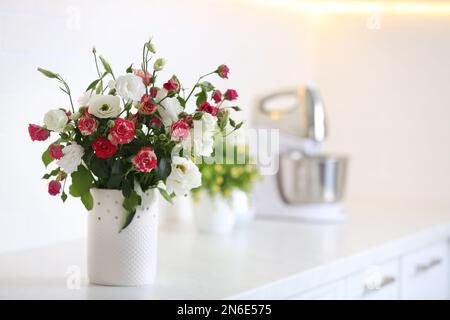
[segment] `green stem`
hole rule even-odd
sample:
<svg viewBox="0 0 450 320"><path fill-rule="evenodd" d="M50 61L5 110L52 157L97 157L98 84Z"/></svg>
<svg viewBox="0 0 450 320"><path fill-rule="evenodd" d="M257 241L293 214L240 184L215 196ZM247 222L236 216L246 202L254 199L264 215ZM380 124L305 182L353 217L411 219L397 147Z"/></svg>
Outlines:
<svg viewBox="0 0 450 320"><path fill-rule="evenodd" d="M215 73L215 71L214 71L212 72L211 72L207 74L200 76L196 83L190 92L188 96L185 101L187 103L189 99L193 93L195 89L201 80L206 77L210 75Z"/></svg>

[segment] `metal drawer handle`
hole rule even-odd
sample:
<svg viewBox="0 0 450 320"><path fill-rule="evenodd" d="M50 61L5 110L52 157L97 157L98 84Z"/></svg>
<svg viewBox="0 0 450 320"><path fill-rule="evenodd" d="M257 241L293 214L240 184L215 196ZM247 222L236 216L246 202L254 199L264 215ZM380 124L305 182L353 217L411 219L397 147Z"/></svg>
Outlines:
<svg viewBox="0 0 450 320"><path fill-rule="evenodd" d="M427 263L421 263L417 264L416 269L416 273L421 273L426 271L432 268L441 264L442 263L442 259L438 258L433 258L432 260Z"/></svg>
<svg viewBox="0 0 450 320"><path fill-rule="evenodd" d="M380 290L383 288L388 286L396 281L396 278L392 276L384 276L379 284L373 286L370 284L366 283L364 289L363 296L364 296L373 292L375 291L373 290Z"/></svg>

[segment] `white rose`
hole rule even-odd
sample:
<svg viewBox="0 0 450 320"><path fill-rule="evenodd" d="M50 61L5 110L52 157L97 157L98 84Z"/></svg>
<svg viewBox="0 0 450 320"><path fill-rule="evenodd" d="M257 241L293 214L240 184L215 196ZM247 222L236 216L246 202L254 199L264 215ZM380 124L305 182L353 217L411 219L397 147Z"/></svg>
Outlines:
<svg viewBox="0 0 450 320"><path fill-rule="evenodd" d="M84 148L79 145L75 143L71 143L73 144L67 146L62 149L63 157L59 160L57 162L58 166L62 168L67 174L71 174L73 172L77 170L78 166L81 162L82 157L84 154Z"/></svg>
<svg viewBox="0 0 450 320"><path fill-rule="evenodd" d="M90 99L100 95L93 91L88 91L84 93L83 96L79 97L77 101L78 102L80 106L84 107L89 105Z"/></svg>
<svg viewBox="0 0 450 320"><path fill-rule="evenodd" d="M185 158L177 156L173 156L172 159L171 172L166 181L166 188L169 193L175 192L176 195L184 195L188 193L191 189L201 186L201 174L197 166L191 161Z"/></svg>
<svg viewBox="0 0 450 320"><path fill-rule="evenodd" d="M193 127L190 131L190 139L187 139L184 143L182 147L188 149L192 149L193 155L196 156L202 156L209 157L213 151L214 141L214 137L216 132L217 124L217 118L208 113L204 113L201 119L193 121Z"/></svg>
<svg viewBox="0 0 450 320"><path fill-rule="evenodd" d="M117 94L127 101L131 100L134 102L140 101L141 97L145 94L145 87L143 83L142 78L133 74L127 74L117 78L116 80L109 83L109 87L116 90Z"/></svg>
<svg viewBox="0 0 450 320"><path fill-rule="evenodd" d="M178 115L183 111L183 108L179 102L176 98L169 98L163 99L167 96L167 91L164 89L159 89L155 98L156 102L158 102L164 99L157 107L159 113L161 117L162 123L166 126L170 126L174 122L178 121L179 119Z"/></svg>
<svg viewBox="0 0 450 320"><path fill-rule="evenodd" d="M63 130L68 121L68 118L65 112L65 111L58 109L54 109L47 112L44 117L44 125L45 123L47 129L58 132L64 131Z"/></svg>
<svg viewBox="0 0 450 320"><path fill-rule="evenodd" d="M119 115L121 110L120 105L120 99L118 96L106 95L99 95L91 98L89 102L89 107L88 109L89 113L99 118L114 118Z"/></svg>

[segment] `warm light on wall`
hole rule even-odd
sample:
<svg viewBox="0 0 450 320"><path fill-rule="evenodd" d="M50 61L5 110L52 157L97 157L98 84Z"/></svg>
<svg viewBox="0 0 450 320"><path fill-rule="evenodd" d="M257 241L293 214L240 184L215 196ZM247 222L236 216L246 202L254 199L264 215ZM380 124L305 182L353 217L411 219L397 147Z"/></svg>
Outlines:
<svg viewBox="0 0 450 320"><path fill-rule="evenodd" d="M435 14L450 13L450 2L422 1L413 1L409 2L403 1L321 1L283 0L240 0L243 2L248 2L273 7L284 8L314 15L329 14L368 14L376 12L381 13L412 14Z"/></svg>

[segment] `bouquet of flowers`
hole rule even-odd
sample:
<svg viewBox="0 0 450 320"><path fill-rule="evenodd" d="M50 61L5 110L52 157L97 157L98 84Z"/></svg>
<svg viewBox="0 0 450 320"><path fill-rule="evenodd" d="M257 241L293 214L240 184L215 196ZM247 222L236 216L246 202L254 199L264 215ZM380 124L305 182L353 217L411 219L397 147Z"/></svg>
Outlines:
<svg viewBox="0 0 450 320"><path fill-rule="evenodd" d="M60 195L64 202L67 198L65 186L70 174L71 183L68 191L72 196L80 198L88 211L94 206L90 188L116 189L121 190L124 197L123 206L128 213L123 229L130 223L141 201L141 194L151 188L157 188L168 202L176 195L182 195L201 185L201 173L192 158L212 155L215 137L222 132L238 130L243 123L236 123L230 116L231 110L240 111L238 106L222 106L223 101L235 101L239 95L232 88L222 92L204 78L214 74L224 79L228 78L229 68L222 64L213 71L200 77L193 87L186 89L175 75L158 86L157 81L159 73L165 66L165 60L160 58L153 60L155 49L151 40L144 44L142 51L142 62L139 70L130 65L124 74L117 77L108 61L93 50L93 56L98 77L89 84L83 96L78 100L79 106L75 106L68 83L58 73L38 68L43 75L57 81L60 89L69 97L70 108L59 108L48 111L44 117L44 125L29 124L28 130L32 140L45 141L55 132L57 137L43 153L42 160L45 166L55 163L56 168L45 174L43 179L51 179L48 185L49 195ZM190 103L195 100L195 111L185 112Z"/></svg>

